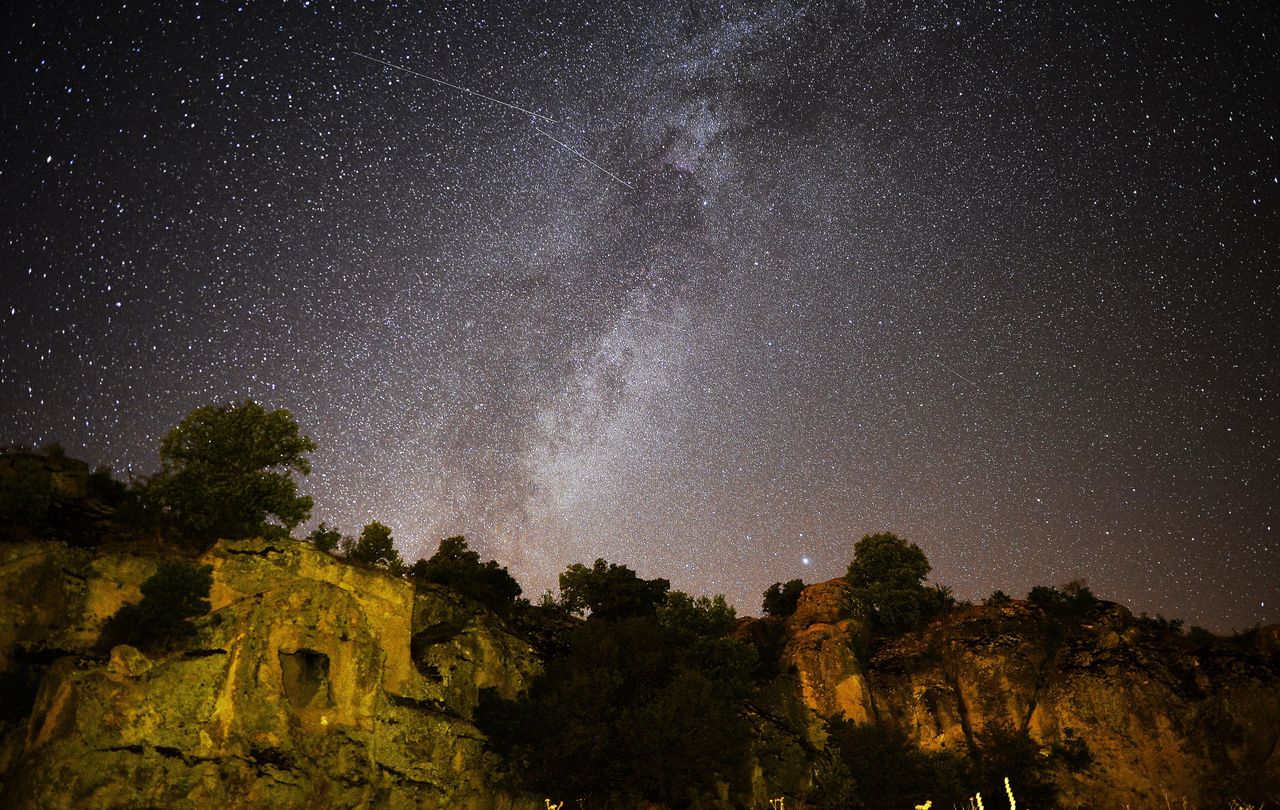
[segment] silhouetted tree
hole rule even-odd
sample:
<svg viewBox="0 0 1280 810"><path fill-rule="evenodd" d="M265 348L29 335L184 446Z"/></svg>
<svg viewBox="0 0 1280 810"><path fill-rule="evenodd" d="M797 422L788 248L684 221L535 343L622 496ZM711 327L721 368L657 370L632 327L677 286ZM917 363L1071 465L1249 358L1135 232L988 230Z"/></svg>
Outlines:
<svg viewBox="0 0 1280 810"><path fill-rule="evenodd" d="M802 579L794 579L784 583L778 582L773 584L764 592L762 608L765 615L776 617L788 617L794 613L805 584Z"/></svg>
<svg viewBox="0 0 1280 810"><path fill-rule="evenodd" d="M395 571L403 570L404 563L394 545L391 529L380 522L375 520L364 526L358 539L350 551L349 558L358 562L385 567Z"/></svg>
<svg viewBox="0 0 1280 810"><path fill-rule="evenodd" d="M999 607L1010 604L1012 600L1007 594L1000 590L996 590L984 600L983 604L988 607Z"/></svg>
<svg viewBox="0 0 1280 810"><path fill-rule="evenodd" d="M625 566L606 563L604 559L597 559L591 569L577 562L559 576L561 603L568 611L581 615L589 611L593 619L615 619L638 616L651 616L664 601L671 584L665 579L643 580L635 572Z"/></svg>
<svg viewBox="0 0 1280 810"><path fill-rule="evenodd" d="M310 463L305 455L316 448L313 442L301 433L290 412L281 408L270 412L250 399L242 403L198 408L165 436L160 449L162 469L147 482L147 495L162 509L170 523L189 541L204 544L220 537L233 539L288 531L308 518L312 504L311 497L299 496L291 472L310 473Z"/></svg>
<svg viewBox="0 0 1280 810"><path fill-rule="evenodd" d="M583 798L591 806L630 806L644 800L675 808L690 807L713 796L716 783L723 780L742 790L750 783L747 759L750 730L743 719L740 705L725 673L709 670L704 650L650 616L581 623L571 634L568 651L549 661L545 673L520 700L511 703L485 697L476 720L495 748L514 764L518 781L529 789Z"/></svg>
<svg viewBox="0 0 1280 810"><path fill-rule="evenodd" d="M50 474L40 456L26 451L16 450L0 454L0 537L7 535L16 540L22 532L37 532L45 526L53 499L53 489Z"/></svg>
<svg viewBox="0 0 1280 810"><path fill-rule="evenodd" d="M460 536L444 538L431 558L418 560L408 571L410 577L418 581L446 585L499 611L505 611L511 608L521 593L521 587L506 569L493 560L481 562L478 553L468 548L465 538Z"/></svg>
<svg viewBox="0 0 1280 810"><path fill-rule="evenodd" d="M307 537L307 541L311 543L319 550L328 553L333 553L338 547L344 537L339 531L329 528L323 520Z"/></svg>
<svg viewBox="0 0 1280 810"><path fill-rule="evenodd" d="M1101 608L1101 601L1096 597L1082 580L1075 580L1065 585L1060 589L1049 586L1033 586L1028 595L1028 600L1043 610L1053 619L1065 622L1081 621L1090 618Z"/></svg>
<svg viewBox="0 0 1280 810"><path fill-rule="evenodd" d="M932 567L919 546L888 532L864 536L855 546L854 557L845 576L853 587L853 597L871 617L878 629L890 632L899 632L919 627L954 602L948 589L926 587L924 581Z"/></svg>

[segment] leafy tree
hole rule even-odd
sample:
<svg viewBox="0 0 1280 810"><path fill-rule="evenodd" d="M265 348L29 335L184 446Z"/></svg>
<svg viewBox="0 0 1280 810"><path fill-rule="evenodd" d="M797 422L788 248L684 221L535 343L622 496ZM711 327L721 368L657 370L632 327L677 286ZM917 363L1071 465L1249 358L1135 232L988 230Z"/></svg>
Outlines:
<svg viewBox="0 0 1280 810"><path fill-rule="evenodd" d="M984 600L983 605L989 607L1001 607L1011 603L1012 599L1001 590L996 590Z"/></svg>
<svg viewBox="0 0 1280 810"><path fill-rule="evenodd" d="M428 559L416 561L408 570L409 575L418 581L446 585L497 610L504 611L512 607L521 593L521 587L506 569L493 560L482 563L478 553L468 548L464 537L456 536L443 539L435 553Z"/></svg>
<svg viewBox="0 0 1280 810"><path fill-rule="evenodd" d="M529 789L583 798L589 806L631 806L647 801L674 808L696 806L714 796L716 782L725 781L741 790L750 784L747 764L749 732L737 698L723 673L709 669L703 651L650 616L583 622L572 631L568 651L548 662L546 671L517 702L483 699L476 720L497 751L515 765L517 781Z"/></svg>
<svg viewBox="0 0 1280 810"><path fill-rule="evenodd" d="M975 756L976 765L972 789L979 791L985 795L999 795L1004 792L1003 781L1007 777L1020 803L1030 807L1056 807L1057 791L1050 773L1052 759L1041 754L1040 747L1025 731L1016 729L1006 723L995 723L988 725L975 734L976 751Z"/></svg>
<svg viewBox="0 0 1280 810"><path fill-rule="evenodd" d="M328 553L333 553L338 547L344 537L338 530L329 528L323 520L307 537L307 541L311 543L319 550Z"/></svg>
<svg viewBox="0 0 1280 810"><path fill-rule="evenodd" d="M301 434L289 410L268 411L250 399L242 403L198 408L165 436L160 449L162 468L147 484L148 493L186 539L196 543L207 543L219 537L238 538L289 530L308 518L313 499L298 494L291 472L310 473L310 463L305 455L316 448L311 439ZM279 521L275 527L268 520Z"/></svg>
<svg viewBox="0 0 1280 810"><path fill-rule="evenodd" d="M895 727L872 724L857 724L847 719L837 718L827 722L828 747L834 749L845 769L833 787L839 792L853 795L853 801L845 794L843 807L882 808L886 810L913 806L932 800L935 805L944 807L959 804L968 789L969 763L960 755L947 752L926 752L913 745L903 732Z"/></svg>
<svg viewBox="0 0 1280 810"><path fill-rule="evenodd" d="M559 576L561 602L568 611L581 615L589 611L593 619L616 619L639 616L653 616L664 601L671 585L667 579L644 580L639 578L634 571L625 566L606 563L604 559L597 559L591 569L577 562Z"/></svg>
<svg viewBox="0 0 1280 810"><path fill-rule="evenodd" d="M380 522L375 520L364 526L358 539L349 554L349 558L358 562L386 567L394 571L403 568L403 561L394 546L391 529Z"/></svg>
<svg viewBox="0 0 1280 810"><path fill-rule="evenodd" d="M692 638L721 638L732 632L736 624L736 612L723 595L693 597L682 591L674 590L667 593L665 601L657 610L656 614L660 623L677 634Z"/></svg>
<svg viewBox="0 0 1280 810"><path fill-rule="evenodd" d="M854 586L852 596L868 613L879 629L890 632L900 632L919 627L954 603L947 589L926 587L924 581L932 568L919 546L888 532L864 536L855 546L853 558L845 578Z"/></svg>
<svg viewBox="0 0 1280 810"><path fill-rule="evenodd" d="M208 600L212 581L212 566L195 566L181 561L162 562L157 571L140 585L143 600L122 606L105 624L100 641L100 648L109 649L118 644L129 644L149 651L158 650L195 633L195 628L190 619L207 614L212 606Z"/></svg>
<svg viewBox="0 0 1280 810"><path fill-rule="evenodd" d="M777 582L772 585L764 592L762 608L765 615L784 618L792 615L796 610L800 596L805 586L802 579L793 579L785 583Z"/></svg>
<svg viewBox="0 0 1280 810"><path fill-rule="evenodd" d="M42 459L33 453L21 451L0 453L0 537L7 533L17 536L20 530L34 532L43 528L48 517L54 494L50 475Z"/></svg>
<svg viewBox="0 0 1280 810"><path fill-rule="evenodd" d="M1095 615L1102 605L1101 601L1096 597L1082 580L1075 580L1065 585L1060 589L1049 586L1033 586L1028 595L1028 600L1043 610L1054 620L1065 622L1083 621Z"/></svg>

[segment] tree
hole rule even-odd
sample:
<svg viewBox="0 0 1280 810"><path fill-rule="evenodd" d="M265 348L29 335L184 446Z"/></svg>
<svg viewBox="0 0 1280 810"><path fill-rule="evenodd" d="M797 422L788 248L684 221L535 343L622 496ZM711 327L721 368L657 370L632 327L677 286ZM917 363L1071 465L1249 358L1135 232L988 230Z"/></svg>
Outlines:
<svg viewBox="0 0 1280 810"><path fill-rule="evenodd" d="M420 559L408 570L409 576L418 581L446 585L496 610L508 610L521 594L521 587L506 569L493 560L481 563L478 553L469 549L463 535L442 539L436 552L428 559Z"/></svg>
<svg viewBox="0 0 1280 810"><path fill-rule="evenodd" d="M762 608L765 615L776 617L787 617L793 614L796 610L801 593L806 585L801 579L794 579L784 583L778 582L773 584L764 592Z"/></svg>
<svg viewBox="0 0 1280 810"><path fill-rule="evenodd" d="M323 521L305 538L319 550L328 553L332 553L337 549L343 538L342 534L337 530L329 528Z"/></svg>
<svg viewBox="0 0 1280 810"><path fill-rule="evenodd" d="M389 568L395 571L403 568L403 561L394 546L391 529L380 522L375 520L365 526L349 555L350 559L372 565L377 565Z"/></svg>
<svg viewBox="0 0 1280 810"><path fill-rule="evenodd" d="M313 499L298 495L292 472L310 474L310 464L305 455L316 448L310 438L302 435L291 413L283 408L269 412L250 399L242 403L198 408L165 436L160 449L162 469L147 482L148 494L184 538L195 543L206 543L221 537L233 539L290 530L308 518Z"/></svg>
<svg viewBox="0 0 1280 810"><path fill-rule="evenodd" d="M589 610L592 618L615 619L638 616L652 616L663 602L670 587L669 581L665 579L643 580L626 566L606 563L604 559L597 559L591 569L577 562L559 576L561 602L568 611L581 615Z"/></svg>
<svg viewBox="0 0 1280 810"><path fill-rule="evenodd" d="M51 476L40 456L28 452L8 451L0 454L0 538L10 534L14 540L24 531L35 532L45 527L54 498Z"/></svg>
<svg viewBox="0 0 1280 810"><path fill-rule="evenodd" d="M658 607L656 614L659 621L663 626L680 636L691 638L721 638L731 633L736 625L736 612L723 595L692 597L683 591L673 590L668 592L662 605Z"/></svg>
<svg viewBox="0 0 1280 810"><path fill-rule="evenodd" d="M945 589L925 587L924 580L932 568L923 551L915 543L908 543L891 532L865 535L855 546L854 557L845 576L853 587L853 596L880 629L890 632L900 632L918 627L946 608L951 595Z"/></svg>
<svg viewBox="0 0 1280 810"><path fill-rule="evenodd" d="M162 562L156 572L141 584L142 601L124 605L106 621L99 645L106 650L118 644L129 644L145 650L158 650L194 633L195 628L190 619L207 614L212 606L208 599L212 582L212 566L195 566L181 561Z"/></svg>
<svg viewBox="0 0 1280 810"><path fill-rule="evenodd" d="M484 693L475 720L497 752L513 765L513 777L527 789L585 799L584 806L634 807L646 802L672 808L714 806L718 782L727 782L738 791L750 786L749 745L750 727L732 683L750 675L749 660L738 677L728 677L718 662L712 667L703 649L648 616L577 623L564 653L548 660L545 672L516 701L502 701L490 692Z"/></svg>
<svg viewBox="0 0 1280 810"><path fill-rule="evenodd" d="M1028 595L1028 601L1040 608L1053 620L1069 623L1082 621L1091 617L1101 609L1102 603L1082 580L1074 580L1064 585L1061 589L1043 585L1033 586Z"/></svg>

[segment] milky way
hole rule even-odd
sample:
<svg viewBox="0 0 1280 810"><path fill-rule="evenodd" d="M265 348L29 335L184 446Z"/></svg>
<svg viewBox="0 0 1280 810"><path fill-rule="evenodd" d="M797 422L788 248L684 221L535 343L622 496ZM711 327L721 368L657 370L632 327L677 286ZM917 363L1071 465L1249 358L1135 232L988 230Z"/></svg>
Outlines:
<svg viewBox="0 0 1280 810"><path fill-rule="evenodd" d="M536 10L463 2L354 11L306 4L209 3L93 10L5 8L0 408L10 444L60 442L73 454L141 475L156 469L159 437L197 405L248 398L290 409L319 446L305 490L316 498L315 516L352 533L373 517L387 523L410 561L453 533L507 565L535 598L568 563L604 557L693 592L722 592L749 614L770 582L841 575L861 534L890 529L922 545L940 580L966 599L1084 577L1100 596L1221 630L1280 619L1277 293L1280 202L1276 58L1280 20L1273 4L1140 4L1104 12L1001 3L698 3L661 10L642 3L572 3Z"/></svg>

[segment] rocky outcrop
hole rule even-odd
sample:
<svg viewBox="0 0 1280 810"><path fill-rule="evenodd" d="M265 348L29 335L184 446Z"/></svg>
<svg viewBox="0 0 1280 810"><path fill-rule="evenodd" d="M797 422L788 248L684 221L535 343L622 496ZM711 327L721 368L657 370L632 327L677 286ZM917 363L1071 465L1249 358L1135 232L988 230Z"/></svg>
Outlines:
<svg viewBox="0 0 1280 810"><path fill-rule="evenodd" d="M859 653L860 648L864 650L868 639L864 620L851 617L850 585L842 578L806 587L801 594L795 613L788 619L789 638L783 653L783 662L794 668L801 700L811 711L807 732L811 741L819 745L824 737L821 726L825 717L840 716L862 723L871 722L875 719L875 706Z"/></svg>
<svg viewBox="0 0 1280 810"><path fill-rule="evenodd" d="M140 596L139 585L155 571L165 551L132 545L82 549L54 543L0 544L0 806L21 808L228 807L500 808L541 805L541 797L512 795L503 785L503 764L487 751L472 716L486 689L511 699L527 688L542 666L534 649L489 611L441 586L415 587L403 579L342 562L294 540L220 542L200 560L213 568L212 609L188 644L168 655L147 655L123 644L106 653L93 651L107 617ZM924 749L964 751L997 726L1027 732L1046 754L1070 746L1087 749L1092 761L1056 767L1064 806L1139 807L1187 799L1189 806L1220 807L1243 791L1280 797L1280 627L1196 645L1113 604L1083 624L1062 625L1027 602L959 609L924 630L889 641L873 639L853 608L847 583L837 580L807 587L789 619L742 620L735 633L779 665L747 708L754 734L750 805L807 791L827 743L825 724L832 717L896 726Z"/></svg>
<svg viewBox="0 0 1280 810"><path fill-rule="evenodd" d="M107 615L138 596L137 586L156 568L154 560L125 553L89 553L49 544L7 547L0 561L0 610L19 613L24 605L36 605L25 622L3 623L0 650L6 661L40 648L64 653L43 674L26 724L6 734L4 804L16 807L226 806L233 807L509 807L514 800L496 782L502 768L485 749L471 716L484 688L513 698L541 668L534 652L488 612L442 587L419 589L386 573L345 564L298 542L251 540L219 543L201 561L213 567L212 612L198 622L198 635L183 652L151 658L125 645L113 649L108 660L86 655Z"/></svg>
<svg viewBox="0 0 1280 810"><path fill-rule="evenodd" d="M806 728L811 744L821 747L823 722L830 717L895 725L924 749L966 751L994 726L1027 732L1046 754L1068 744L1086 746L1093 763L1073 771L1063 766L1056 775L1064 806L1137 807L1185 797L1195 806L1224 806L1241 788L1280 797L1280 660L1274 640L1279 628L1260 628L1250 646L1221 640L1198 650L1114 604L1084 625L1063 629L1030 603L1015 601L1001 607L974 607L960 610L924 630L870 649L864 624L853 616L842 579L807 587L789 624L784 660L792 669L799 698L811 713Z"/></svg>

